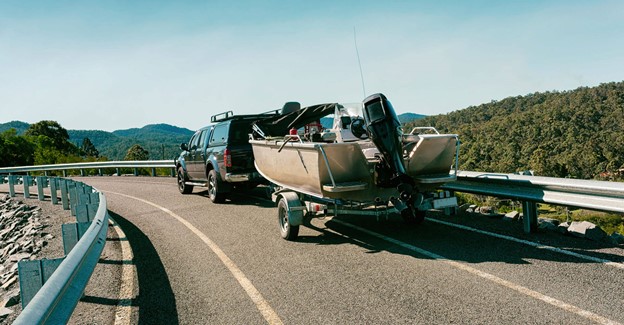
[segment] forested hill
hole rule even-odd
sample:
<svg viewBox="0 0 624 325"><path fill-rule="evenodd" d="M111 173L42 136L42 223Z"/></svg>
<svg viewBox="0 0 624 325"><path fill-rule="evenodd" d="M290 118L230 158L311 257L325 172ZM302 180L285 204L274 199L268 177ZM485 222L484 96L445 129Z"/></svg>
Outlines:
<svg viewBox="0 0 624 325"><path fill-rule="evenodd" d="M534 170L535 175L558 177L570 177L584 179L617 177L617 170L624 168L624 82L613 82L590 88L582 87L571 91L535 93L524 96L511 97L498 101L471 107L443 115L431 116L409 123L409 126L435 126L440 132L458 134L461 142L460 159L460 169L467 170L509 173L524 170Z"/></svg>
<svg viewBox="0 0 624 325"><path fill-rule="evenodd" d="M152 124L140 128L136 128L121 130L110 132L98 130L67 130L69 138L68 141L80 148L84 139L88 138L98 151L100 156L104 156L111 160L123 160L129 150L133 145L138 144L143 148L148 151L150 159L172 159L180 153L179 147L180 143L187 142L193 133L191 130L166 124ZM16 130L16 134L21 135L30 127L30 124L18 121L14 121L6 123L0 123L0 133L13 128Z"/></svg>

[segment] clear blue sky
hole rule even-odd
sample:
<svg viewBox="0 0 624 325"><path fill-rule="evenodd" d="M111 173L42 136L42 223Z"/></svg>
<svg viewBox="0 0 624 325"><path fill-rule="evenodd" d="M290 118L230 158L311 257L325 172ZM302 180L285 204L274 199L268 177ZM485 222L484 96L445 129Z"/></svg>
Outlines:
<svg viewBox="0 0 624 325"><path fill-rule="evenodd" d="M410 112L430 115L450 112L486 102L539 91L566 90L624 79L624 1L246 1L44 1L2 0L0 4L0 122L19 120L32 123L45 119L55 120L68 129L100 129L109 131L164 122L195 130L207 123L211 115L227 110L248 114L278 108L286 101L300 101L304 106L325 102L355 102L364 98L354 43L353 28L357 29L357 39L367 94L382 92L388 96L399 113Z"/></svg>

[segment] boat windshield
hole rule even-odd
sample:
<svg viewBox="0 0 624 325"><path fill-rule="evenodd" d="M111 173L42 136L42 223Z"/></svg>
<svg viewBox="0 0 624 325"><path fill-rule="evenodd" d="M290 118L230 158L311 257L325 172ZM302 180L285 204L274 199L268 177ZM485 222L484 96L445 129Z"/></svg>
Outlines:
<svg viewBox="0 0 624 325"><path fill-rule="evenodd" d="M334 121L332 128L337 130L344 129L348 129L352 121L359 117L362 118L362 103L340 103L336 108L335 113L330 116Z"/></svg>

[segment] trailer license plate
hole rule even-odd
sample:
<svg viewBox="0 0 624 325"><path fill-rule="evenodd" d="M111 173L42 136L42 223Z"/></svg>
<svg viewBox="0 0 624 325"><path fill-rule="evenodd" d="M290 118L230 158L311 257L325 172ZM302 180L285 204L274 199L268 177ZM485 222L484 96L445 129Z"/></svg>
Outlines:
<svg viewBox="0 0 624 325"><path fill-rule="evenodd" d="M450 207L456 207L457 205L457 198L455 197L451 197L449 198L437 199L433 200L432 204L434 209L438 209Z"/></svg>

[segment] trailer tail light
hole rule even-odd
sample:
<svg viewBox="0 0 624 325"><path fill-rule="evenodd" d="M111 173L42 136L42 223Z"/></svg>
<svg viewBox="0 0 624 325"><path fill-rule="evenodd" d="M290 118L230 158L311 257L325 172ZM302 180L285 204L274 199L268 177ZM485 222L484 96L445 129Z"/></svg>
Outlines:
<svg viewBox="0 0 624 325"><path fill-rule="evenodd" d="M232 167L232 157L229 149L225 149L223 155L224 163L225 167Z"/></svg>

